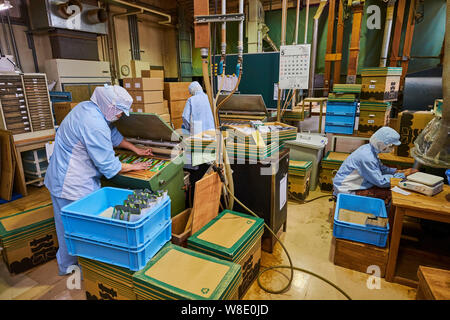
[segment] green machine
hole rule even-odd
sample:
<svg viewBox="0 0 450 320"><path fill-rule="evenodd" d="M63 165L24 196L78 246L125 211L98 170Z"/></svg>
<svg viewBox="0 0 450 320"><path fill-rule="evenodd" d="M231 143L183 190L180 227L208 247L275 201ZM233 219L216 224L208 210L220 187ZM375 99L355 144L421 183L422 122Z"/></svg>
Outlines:
<svg viewBox="0 0 450 320"><path fill-rule="evenodd" d="M148 170L130 172L119 174L109 181L112 185L123 188L138 189L148 188L154 191L163 190L167 190L171 200L171 215L174 216L183 211L185 207L184 174L183 170L184 162L184 156L180 147L181 137L163 120L157 114L145 113L130 113L129 117L124 116L119 120L115 124L120 133L129 141L138 146L151 147L154 156L148 157L140 157L128 150L116 149L116 153L121 161L125 163L134 163L138 161L152 162L152 167Z"/></svg>

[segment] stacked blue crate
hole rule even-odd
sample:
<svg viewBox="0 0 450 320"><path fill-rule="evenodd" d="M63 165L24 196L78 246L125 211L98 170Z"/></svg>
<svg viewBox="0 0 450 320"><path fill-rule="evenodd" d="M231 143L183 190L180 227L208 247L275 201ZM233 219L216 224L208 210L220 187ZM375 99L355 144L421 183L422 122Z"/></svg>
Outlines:
<svg viewBox="0 0 450 320"><path fill-rule="evenodd" d="M346 134L353 134L355 123L355 119L357 108L357 102L345 102L329 101L327 103L325 123L325 133Z"/></svg>
<svg viewBox="0 0 450 320"><path fill-rule="evenodd" d="M137 271L143 268L147 263L171 238L171 202L169 196L166 196L149 211L144 218L134 222L124 221L112 218L106 214L109 208L122 204L133 191L119 188L107 187L98 190L87 196L64 207L61 214L65 232L65 237L69 254L127 268L133 271Z"/></svg>

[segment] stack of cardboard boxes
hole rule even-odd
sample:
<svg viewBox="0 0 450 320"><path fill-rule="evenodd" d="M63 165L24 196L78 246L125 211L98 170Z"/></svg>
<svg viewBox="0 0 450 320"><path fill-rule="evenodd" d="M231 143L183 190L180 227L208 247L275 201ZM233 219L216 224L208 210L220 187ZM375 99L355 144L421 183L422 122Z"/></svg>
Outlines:
<svg viewBox="0 0 450 320"><path fill-rule="evenodd" d="M190 82L164 82L164 99L169 101L170 118L174 128L177 129L181 128L182 120L182 114L187 100L190 96L188 89Z"/></svg>
<svg viewBox="0 0 450 320"><path fill-rule="evenodd" d="M139 78L123 78L123 85L133 98L133 104L131 108L133 112L152 113L158 114L164 121L170 123L170 118L168 106L168 102L164 100L163 94L164 84L163 78L156 78L143 77Z"/></svg>

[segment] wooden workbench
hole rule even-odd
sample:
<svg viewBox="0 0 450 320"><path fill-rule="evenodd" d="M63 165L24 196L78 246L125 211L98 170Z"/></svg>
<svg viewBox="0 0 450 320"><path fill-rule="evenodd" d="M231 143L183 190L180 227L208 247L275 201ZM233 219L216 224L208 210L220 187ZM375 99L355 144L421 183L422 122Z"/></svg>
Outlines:
<svg viewBox="0 0 450 320"><path fill-rule="evenodd" d="M389 256L386 271L386 281L399 283L413 287L416 287L418 283L416 280L406 278L396 275L397 260L403 224L403 218L407 216L436 221L450 223L450 185L444 185L443 191L431 197L408 190L411 195L403 195L392 191L392 201L393 211L395 212L393 226L391 233L391 240L389 252ZM391 187L397 186L400 179L393 179L391 181Z"/></svg>

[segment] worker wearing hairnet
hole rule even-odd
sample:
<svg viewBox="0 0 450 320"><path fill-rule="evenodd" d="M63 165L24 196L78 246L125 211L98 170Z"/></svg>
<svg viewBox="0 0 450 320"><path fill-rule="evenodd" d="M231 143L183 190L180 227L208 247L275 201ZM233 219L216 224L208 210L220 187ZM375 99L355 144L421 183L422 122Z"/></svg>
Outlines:
<svg viewBox="0 0 450 320"><path fill-rule="evenodd" d="M182 129L187 133L191 135L197 134L206 130L215 130L214 120L210 104L207 96L204 92L200 84L196 80L190 84L188 88L189 92L192 96L187 100L182 116L183 123L182 124Z"/></svg>
<svg viewBox="0 0 450 320"><path fill-rule="evenodd" d="M207 130L215 130L214 118L212 112L208 97L204 92L200 84L196 80L189 85L188 89L191 96L187 101L182 116L182 133L185 135L195 135ZM185 152L185 164L184 168L189 172L190 190L190 194L186 198L186 206L190 207L190 197L193 196L195 189L195 183L203 177L209 167L209 163L205 163L194 166L192 164L192 156L189 152Z"/></svg>
<svg viewBox="0 0 450 320"><path fill-rule="evenodd" d="M100 179L102 175L109 179L122 172L147 169L149 165L144 163L132 164L122 164L115 155L114 147L124 148L132 151L139 155L151 155L151 149L138 148L126 140L112 124L124 114L128 116L133 99L123 87L104 85L96 88L89 101L81 102L65 117L56 133L53 153L50 159L44 182L50 192L53 204L55 223L59 245L59 249L57 253L57 259L60 275L68 274L71 266L77 264L77 258L68 254L64 234L64 230L61 218L61 209L72 202L81 198L100 188Z"/></svg>
<svg viewBox="0 0 450 320"><path fill-rule="evenodd" d="M399 170L383 165L378 157L378 153L390 153L394 147L400 145L400 136L396 131L389 127L382 127L373 134L368 143L360 147L347 157L347 158L342 164L339 170L333 180L334 190L334 195L341 193L350 193L365 196L381 198L388 204L391 198L390 183L390 179L394 177L401 178L418 171L414 169Z"/></svg>

